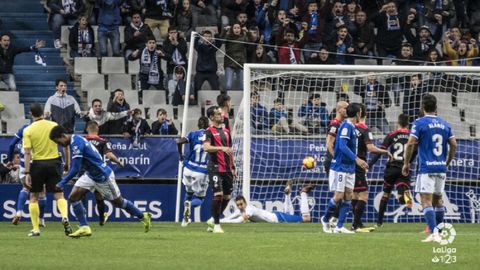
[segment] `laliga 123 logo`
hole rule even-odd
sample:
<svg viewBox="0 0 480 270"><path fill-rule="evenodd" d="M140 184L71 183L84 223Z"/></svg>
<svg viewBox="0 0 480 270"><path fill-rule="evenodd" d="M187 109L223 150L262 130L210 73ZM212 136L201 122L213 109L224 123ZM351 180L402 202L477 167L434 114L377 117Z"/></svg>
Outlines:
<svg viewBox="0 0 480 270"><path fill-rule="evenodd" d="M441 245L445 245L453 243L455 239L456 235L456 231L452 224L448 223L441 223L435 227L434 232L434 233L438 233L440 235L441 239L439 243Z"/></svg>

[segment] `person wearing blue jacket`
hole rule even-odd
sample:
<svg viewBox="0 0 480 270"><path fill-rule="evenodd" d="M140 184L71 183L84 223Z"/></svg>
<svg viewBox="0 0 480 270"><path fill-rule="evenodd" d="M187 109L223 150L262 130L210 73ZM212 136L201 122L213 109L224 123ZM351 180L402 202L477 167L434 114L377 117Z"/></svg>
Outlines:
<svg viewBox="0 0 480 270"><path fill-rule="evenodd" d="M328 111L326 107L326 103L322 102L320 94L316 93L311 95L307 103L302 105L299 109L298 116L304 119L303 125L308 128L309 133L314 134L325 133L327 128L329 124Z"/></svg>

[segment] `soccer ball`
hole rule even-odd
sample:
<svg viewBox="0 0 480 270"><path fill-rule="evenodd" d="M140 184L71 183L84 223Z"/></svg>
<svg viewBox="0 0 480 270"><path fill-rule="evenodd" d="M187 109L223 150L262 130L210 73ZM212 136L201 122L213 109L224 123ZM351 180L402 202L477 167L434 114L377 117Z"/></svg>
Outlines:
<svg viewBox="0 0 480 270"><path fill-rule="evenodd" d="M316 167L317 163L314 157L308 156L303 159L303 166L307 169L312 169Z"/></svg>

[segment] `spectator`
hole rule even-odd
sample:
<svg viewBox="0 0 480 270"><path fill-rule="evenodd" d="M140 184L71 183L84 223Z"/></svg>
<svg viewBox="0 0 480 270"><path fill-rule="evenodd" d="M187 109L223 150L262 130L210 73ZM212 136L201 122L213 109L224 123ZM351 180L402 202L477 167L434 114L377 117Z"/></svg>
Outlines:
<svg viewBox="0 0 480 270"><path fill-rule="evenodd" d="M238 22L239 23L241 28L245 28L250 29L251 26L249 22L248 23L247 13L244 11L240 11L236 16L236 22Z"/></svg>
<svg viewBox="0 0 480 270"><path fill-rule="evenodd" d="M65 80L61 79L57 79L55 83L56 89L56 93L49 97L45 105L44 112L45 116L51 118L51 120L64 127L66 131L70 134L74 133L75 123L75 115L83 116L83 112L81 110L79 105L73 96L67 95L67 84Z"/></svg>
<svg viewBox="0 0 480 270"><path fill-rule="evenodd" d="M140 69L138 78L139 82L139 91L148 90L152 86L159 90L163 90L165 89L163 84L164 76L163 72L161 68L161 59L169 59L162 49L156 45L155 37L151 36L147 38L147 43L145 44L145 48L141 51L138 49L132 52L128 58L128 60L133 61L140 58Z"/></svg>
<svg viewBox="0 0 480 270"><path fill-rule="evenodd" d="M99 134L111 134L109 130L109 122L115 120L125 118L129 115L130 111L127 110L116 113L112 112L108 112L103 109L102 105L102 101L98 99L94 99L92 102L91 107L86 118L86 122L90 121L94 121L98 124L99 128Z"/></svg>
<svg viewBox="0 0 480 270"><path fill-rule="evenodd" d="M245 12L248 2L247 0L222 0L221 3L222 8L221 13L221 21L222 27L224 27L232 24L235 20L237 15L241 12Z"/></svg>
<svg viewBox="0 0 480 270"><path fill-rule="evenodd" d="M213 26L217 26L217 14L214 6L213 3L215 0L194 0L191 2L195 5L192 8L193 15L194 21L194 26L198 27Z"/></svg>
<svg viewBox="0 0 480 270"><path fill-rule="evenodd" d="M168 117L167 113L165 109L161 108L157 110L157 121L153 122L152 125L152 134L155 135L177 135L178 131L172 119Z"/></svg>
<svg viewBox="0 0 480 270"><path fill-rule="evenodd" d="M84 11L84 4L83 0L70 0L66 1L62 0L51 0L46 2L48 2L48 6L50 10L49 24L54 36L54 46L58 49L62 47L61 38L61 26L65 24L73 25Z"/></svg>
<svg viewBox="0 0 480 270"><path fill-rule="evenodd" d="M358 49L358 53L364 55L370 55L370 56L374 54L374 43L376 39L373 26L367 22L367 14L363 11L358 11L355 16L356 31L353 37L354 46Z"/></svg>
<svg viewBox="0 0 480 270"><path fill-rule="evenodd" d="M95 57L95 44L94 31L92 27L88 23L88 18L85 16L80 16L78 21L70 30L69 36L70 56L71 58L80 57Z"/></svg>
<svg viewBox="0 0 480 270"><path fill-rule="evenodd" d="M325 4L324 8L327 9L331 7L330 12L327 12L325 18L325 33L324 40L331 40L334 35L339 27L343 25L347 27L347 32L354 32L355 28L354 24L350 22L350 18L346 14L342 1L338 0L333 2L333 6L329 4Z"/></svg>
<svg viewBox="0 0 480 270"><path fill-rule="evenodd" d="M112 92L111 98L107 106L107 112L114 113L119 113L130 110L130 105L126 101L124 97L124 91L121 89L117 89ZM125 125L128 118L127 116L114 120L109 120L108 134L122 134L125 129Z"/></svg>
<svg viewBox="0 0 480 270"><path fill-rule="evenodd" d="M479 33L480 31L480 3L477 1L468 1L467 10L468 15L470 19L468 28L473 32L475 33Z"/></svg>
<svg viewBox="0 0 480 270"><path fill-rule="evenodd" d="M132 16L132 18L134 14L139 14L143 17L146 11L145 2L145 0L127 0L129 4Z"/></svg>
<svg viewBox="0 0 480 270"><path fill-rule="evenodd" d="M444 75L442 72L432 72L428 74L428 79L427 88L428 92L430 92L434 91L439 88L442 84L442 79ZM431 48L427 53L427 56L426 61L424 65L427 66L443 66L446 64L441 60L440 56L440 52L435 48Z"/></svg>
<svg viewBox="0 0 480 270"><path fill-rule="evenodd" d="M203 33L201 38L196 36L195 38L194 45L195 49L197 52L196 72L195 74L194 81L195 93L198 93L202 86L205 81L208 81L211 89L216 90L220 90L219 84L219 80L217 74L217 69L218 67L216 57L216 53L218 49L222 44L220 40L213 38L213 33L206 29Z"/></svg>
<svg viewBox="0 0 480 270"><path fill-rule="evenodd" d="M359 2L356 0L348 0L346 5L344 7L344 11L345 15L349 18L349 24L353 24L352 25L356 23L356 17L359 11L360 12L362 10L360 5L356 2Z"/></svg>
<svg viewBox="0 0 480 270"><path fill-rule="evenodd" d="M287 24L286 22L283 27L280 28L279 32L279 36L282 36L282 40L277 40L277 45L281 46L277 48L278 52L278 64L297 64L301 63L300 53L300 49L302 49L306 41L306 37L305 34L300 41L295 41L295 32L289 28L285 28Z"/></svg>
<svg viewBox="0 0 480 270"><path fill-rule="evenodd" d="M325 47L321 47L318 53L315 52L311 54L309 60L308 58L306 64L318 64L325 65L325 64L332 65L337 63L333 57L330 57L330 53L329 53L327 48Z"/></svg>
<svg viewBox="0 0 480 270"><path fill-rule="evenodd" d="M367 80L366 84L362 84L360 80L355 81L354 93L362 97L362 102L365 106L368 117L367 118L367 124L370 128L377 127L382 133L387 134L390 130L389 124L386 119L385 108L390 107L391 103L388 93L385 89L385 87L378 82L376 77L374 74L370 74L367 76Z"/></svg>
<svg viewBox="0 0 480 270"><path fill-rule="evenodd" d="M325 28L325 23L323 19L319 16L318 11L318 4L314 1L309 1L307 7L307 13L303 16L302 23L306 23L306 31L304 31L304 35L306 35L306 42L304 46L305 51L303 51L304 58L306 59L310 58L310 56L313 50L319 50L322 45L322 41L323 35Z"/></svg>
<svg viewBox="0 0 480 270"><path fill-rule="evenodd" d="M268 112L266 108L260 104L260 97L257 92L252 92L251 95L251 99L250 103L251 107L250 109L251 117L251 123L252 133L255 134L260 134L269 133L269 116Z"/></svg>
<svg viewBox="0 0 480 270"><path fill-rule="evenodd" d="M403 38L403 34L402 27L404 25L404 21L398 12L396 2L392 0L388 0L382 7L378 14L373 15L373 20L377 29L377 37L376 41L377 49L378 56L382 57L393 56L397 55L401 46Z"/></svg>
<svg viewBox="0 0 480 270"><path fill-rule="evenodd" d="M305 133L308 133L308 129L300 124L290 119L287 110L285 110L284 105L282 99L279 98L274 100L274 106L271 110L269 116L270 122L270 126L273 132L283 134L290 134L291 129Z"/></svg>
<svg viewBox="0 0 480 270"><path fill-rule="evenodd" d="M174 25L178 31L180 36L188 40L190 39L191 33L197 25L197 15L193 13L192 6L190 3L190 0L183 0L178 2L183 6L175 8L175 12L176 10L174 21Z"/></svg>
<svg viewBox="0 0 480 270"><path fill-rule="evenodd" d="M153 33L148 25L142 22L141 13L136 12L132 14L132 19L131 23L126 26L124 31L125 41L126 46L125 47L125 58L129 59L128 58L133 51L143 49L147 41L148 37L152 37Z"/></svg>
<svg viewBox="0 0 480 270"><path fill-rule="evenodd" d="M172 26L168 30L168 38L164 40L163 45L163 50L165 54L169 56L167 63L167 76L168 80L173 79L174 67L181 66L186 69L187 67L187 59L186 55L188 50L186 42L184 38L180 37L176 27Z"/></svg>
<svg viewBox="0 0 480 270"><path fill-rule="evenodd" d="M151 133L151 129L146 120L142 118L142 112L140 109L136 108L137 109L134 109L132 114L130 118L126 123L124 133L123 131L124 136L131 137L133 146L135 147L139 146L141 136L147 135Z"/></svg>
<svg viewBox="0 0 480 270"><path fill-rule="evenodd" d="M272 22L268 19L267 14L270 7L270 3L260 0L251 1L247 7L247 14L249 18L255 21L258 26L260 35L263 36L264 44L269 44L270 42L272 30Z"/></svg>
<svg viewBox="0 0 480 270"><path fill-rule="evenodd" d="M150 28L153 32L157 27L160 32L160 38L163 39L168 35L168 29L170 25L169 21L172 17L171 9L170 0L145 0L146 9L145 16L145 22Z"/></svg>
<svg viewBox="0 0 480 270"><path fill-rule="evenodd" d="M273 0L270 7L268 11L268 20L273 22L272 24L271 41L276 42L273 44L278 44L279 41L283 41L285 29L289 29L294 32L294 37L296 37L298 33L297 27L296 27L295 23L288 18L285 10L280 9L275 13L275 7L274 3L279 0ZM279 31L283 28L282 32Z"/></svg>
<svg viewBox="0 0 480 270"><path fill-rule="evenodd" d="M246 62L248 62L250 58L254 53L256 50L258 44L263 44L263 37L260 36L258 26L254 25L248 29L248 31L249 35L251 44L246 45L246 58L247 56Z"/></svg>
<svg viewBox="0 0 480 270"><path fill-rule="evenodd" d="M442 17L439 13L434 16L437 20L437 27L435 27L436 31L432 37L429 26L423 25L416 31L416 36L413 35L412 30L414 30L412 22L416 15L413 14L408 15L405 27L404 34L409 43L411 43L413 47L413 58L420 60L425 60L427 51L435 47L440 40L442 35Z"/></svg>
<svg viewBox="0 0 480 270"><path fill-rule="evenodd" d="M0 41L0 82L5 82L9 90L13 91L17 91L15 79L13 72L13 66L16 55L24 52L37 51L37 49L44 47L45 42L41 40L36 41L35 45L28 47L18 47L10 45L10 36L7 34L1 34Z"/></svg>
<svg viewBox="0 0 480 270"><path fill-rule="evenodd" d="M169 94L168 94L170 101L173 106L183 105L185 100L186 90L186 82L185 77L186 71L182 66L178 66L174 68L175 77L168 82L168 86ZM192 89L189 94L189 105L196 105L196 94Z"/></svg>
<svg viewBox="0 0 480 270"><path fill-rule="evenodd" d="M246 51L244 42L250 42L250 34L248 33L246 28L242 29L240 23L236 22L229 26L225 27L222 33L222 38L226 39L225 48L225 55L224 62L226 82L226 91L233 89L233 78L235 74L240 85L239 88L243 90L243 65L246 61Z"/></svg>
<svg viewBox="0 0 480 270"><path fill-rule="evenodd" d="M397 76L392 76L391 78L387 78L386 82L392 89L394 96L394 102L396 106L400 106L400 92L407 87L408 82L408 78L405 76L399 75ZM413 52L412 47L410 43L403 43L401 46L400 55L398 55L397 59L394 59L392 63L394 65L417 65L422 62L413 60Z"/></svg>
<svg viewBox="0 0 480 270"><path fill-rule="evenodd" d="M98 38L100 53L102 57L108 56L108 42L109 40L112 48L113 56L120 56L120 37L119 26L122 21L120 13L120 6L124 0L96 0L99 8L98 29Z"/></svg>
<svg viewBox="0 0 480 270"><path fill-rule="evenodd" d="M325 133L327 127L329 123L328 115L328 111L326 107L326 103L322 102L320 94L312 94L309 99L300 107L298 112L298 116L304 119L303 125L308 128L309 134L316 134Z"/></svg>
<svg viewBox="0 0 480 270"><path fill-rule="evenodd" d="M257 44L256 47L255 51L250 55L250 63L258 63L269 64L274 63L270 56L267 53L263 44Z"/></svg>
<svg viewBox="0 0 480 270"><path fill-rule="evenodd" d="M340 25L337 30L337 32L329 42L328 44L330 52L336 52L335 60L337 64L354 64L354 54L358 54L354 46L352 38L348 32L348 28L344 25Z"/></svg>
<svg viewBox="0 0 480 270"><path fill-rule="evenodd" d="M5 166L4 164L0 163L0 183L3 184L10 184L19 183L20 181L19 172L20 172L19 168L20 164L20 157L19 153L14 153L14 154L11 165L10 163Z"/></svg>
<svg viewBox="0 0 480 270"><path fill-rule="evenodd" d="M410 123L419 117L420 113L421 104L422 96L426 93L426 89L424 87L422 83L422 79L420 74L415 74L410 76L408 88L404 90L403 109L403 113L409 116L410 120Z"/></svg>

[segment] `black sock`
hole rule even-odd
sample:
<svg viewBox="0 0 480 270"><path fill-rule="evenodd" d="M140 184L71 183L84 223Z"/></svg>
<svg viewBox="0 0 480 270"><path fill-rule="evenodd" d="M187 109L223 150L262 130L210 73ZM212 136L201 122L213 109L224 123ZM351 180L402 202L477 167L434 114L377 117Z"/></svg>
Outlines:
<svg viewBox="0 0 480 270"><path fill-rule="evenodd" d="M354 210L356 206L356 205L359 200L355 199L352 199L351 201L352 209Z"/></svg>
<svg viewBox="0 0 480 270"><path fill-rule="evenodd" d="M383 224L383 220L384 216L388 203L388 198L384 197L382 197L380 203L378 217L377 224Z"/></svg>
<svg viewBox="0 0 480 270"><path fill-rule="evenodd" d="M331 217L337 218L337 220L339 216L340 206L342 202L342 200L341 200L339 201L338 201L335 208L334 209L333 213L331 213Z"/></svg>
<svg viewBox="0 0 480 270"><path fill-rule="evenodd" d="M221 213L219 214L222 214L228 205L230 201L229 199L223 199L222 202L221 209Z"/></svg>
<svg viewBox="0 0 480 270"><path fill-rule="evenodd" d="M357 200L354 210L354 220L353 225L355 228L360 227L363 225L361 220L364 212L365 210L366 202L362 200Z"/></svg>
<svg viewBox="0 0 480 270"><path fill-rule="evenodd" d="M220 224L220 219L222 204L222 196L214 196L211 208L212 216L214 219L214 224Z"/></svg>
<svg viewBox="0 0 480 270"><path fill-rule="evenodd" d="M99 216L101 220L103 220L105 211L105 203L103 199L101 200L97 200L96 202L96 206L98 213Z"/></svg>

